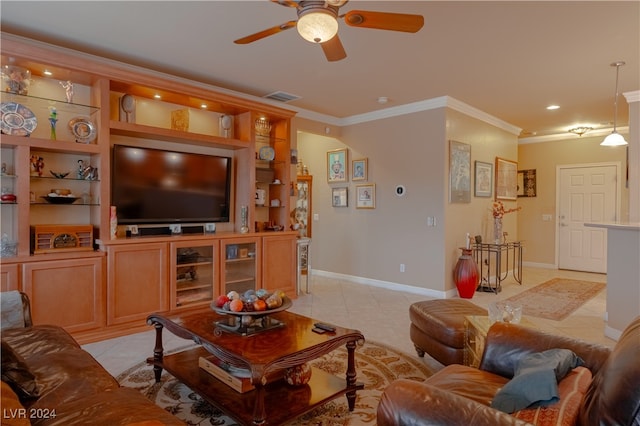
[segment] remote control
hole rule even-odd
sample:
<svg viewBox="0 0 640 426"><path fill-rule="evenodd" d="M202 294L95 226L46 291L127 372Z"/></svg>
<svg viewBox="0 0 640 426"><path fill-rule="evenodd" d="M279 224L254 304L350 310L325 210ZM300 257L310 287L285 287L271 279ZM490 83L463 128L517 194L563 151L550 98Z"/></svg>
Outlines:
<svg viewBox="0 0 640 426"><path fill-rule="evenodd" d="M335 331L335 327L332 326L328 324L322 323L315 323L314 325L315 327L326 331L333 332Z"/></svg>
<svg viewBox="0 0 640 426"><path fill-rule="evenodd" d="M320 334L322 334L326 332L326 330L319 328L315 327L311 330L314 332Z"/></svg>

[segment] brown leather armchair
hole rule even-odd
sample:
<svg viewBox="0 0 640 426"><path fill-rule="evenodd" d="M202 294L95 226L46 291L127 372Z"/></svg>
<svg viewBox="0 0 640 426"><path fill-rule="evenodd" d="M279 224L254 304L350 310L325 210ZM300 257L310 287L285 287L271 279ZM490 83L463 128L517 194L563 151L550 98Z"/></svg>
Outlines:
<svg viewBox="0 0 640 426"><path fill-rule="evenodd" d="M482 360L478 369L455 364L447 366L425 381L396 380L385 389L377 410L377 426L401 425L405 426L420 425L470 425L479 426L543 424L549 419L541 415L527 421L516 418L517 413L509 414L489 407L495 395L513 376L519 360L530 354L556 348L569 349L583 359L593 378L584 385L585 393L577 395L571 416L565 424L588 425L640 425L640 317L637 317L625 330L613 350L606 347L513 324L496 323L489 330Z"/></svg>

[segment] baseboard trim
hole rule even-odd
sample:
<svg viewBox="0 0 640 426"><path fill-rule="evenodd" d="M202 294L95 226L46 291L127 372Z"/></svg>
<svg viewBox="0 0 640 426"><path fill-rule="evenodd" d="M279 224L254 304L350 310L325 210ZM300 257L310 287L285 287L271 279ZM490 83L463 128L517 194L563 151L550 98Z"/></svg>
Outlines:
<svg viewBox="0 0 640 426"><path fill-rule="evenodd" d="M528 262L524 262L523 260L523 266L536 268L545 269L558 269L557 266L558 265L545 263Z"/></svg>
<svg viewBox="0 0 640 426"><path fill-rule="evenodd" d="M313 269L311 274L323 277L337 279L370 286L375 287L421 295L427 297L438 299L445 299L457 297L457 290L453 289L445 291L438 291L430 289L421 288L404 284L397 283L361 277L321 270Z"/></svg>
<svg viewBox="0 0 640 426"><path fill-rule="evenodd" d="M622 331L613 328L607 325L606 324L604 331L604 335L616 341L618 341L622 335Z"/></svg>

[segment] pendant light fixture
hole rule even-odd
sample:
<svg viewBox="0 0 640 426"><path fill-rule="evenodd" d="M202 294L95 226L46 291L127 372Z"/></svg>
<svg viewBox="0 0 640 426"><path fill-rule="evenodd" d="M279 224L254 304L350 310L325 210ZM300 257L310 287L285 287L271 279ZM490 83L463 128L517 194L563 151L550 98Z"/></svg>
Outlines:
<svg viewBox="0 0 640 426"><path fill-rule="evenodd" d="M616 85L614 103L614 124L612 133L607 136L600 145L603 146L623 146L628 144L627 142L621 134L617 132L616 128L617 122L617 111L618 89L618 80L619 70L620 66L626 65L624 61L619 61L609 64L616 67Z"/></svg>

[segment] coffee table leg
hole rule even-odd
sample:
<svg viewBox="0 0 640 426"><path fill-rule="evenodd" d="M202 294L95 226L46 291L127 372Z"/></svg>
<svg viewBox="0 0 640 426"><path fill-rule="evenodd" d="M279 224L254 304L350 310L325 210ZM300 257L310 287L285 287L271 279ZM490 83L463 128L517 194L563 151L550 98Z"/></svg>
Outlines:
<svg viewBox="0 0 640 426"><path fill-rule="evenodd" d="M351 341L346 344L346 346L348 353L348 360L346 376L346 381L349 388L356 386L356 382L357 374L355 366L355 355L356 341ZM356 395L356 391L354 390L346 393L348 404L349 411L353 411L355 407Z"/></svg>
<svg viewBox="0 0 640 426"><path fill-rule="evenodd" d="M253 419L254 417L253 424L256 425L261 425L265 424L266 416L265 408L264 404L265 390L263 385L257 385L255 389L256 395L255 401Z"/></svg>
<svg viewBox="0 0 640 426"><path fill-rule="evenodd" d="M160 382L162 370L162 368L159 364L163 358L163 346L162 337L163 325L159 323L155 322L154 325L156 331L156 335L154 351L153 355L154 367L153 367L156 383Z"/></svg>

